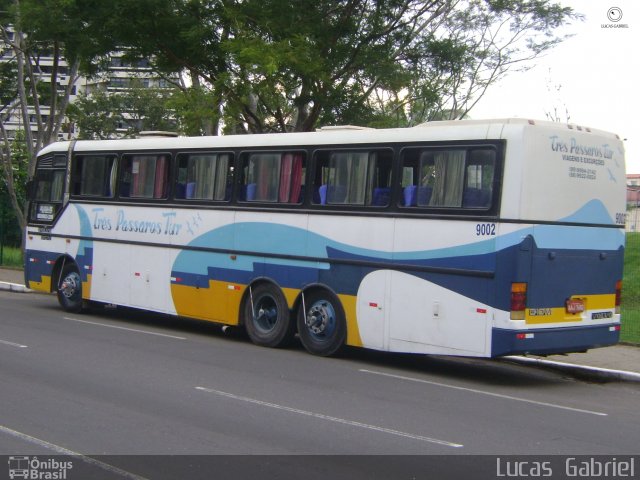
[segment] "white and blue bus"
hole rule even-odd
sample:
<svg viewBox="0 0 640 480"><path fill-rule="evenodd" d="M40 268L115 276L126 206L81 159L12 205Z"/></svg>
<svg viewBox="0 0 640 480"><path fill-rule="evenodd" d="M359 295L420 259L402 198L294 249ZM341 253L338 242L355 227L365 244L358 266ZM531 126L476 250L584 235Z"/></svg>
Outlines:
<svg viewBox="0 0 640 480"><path fill-rule="evenodd" d="M94 301L243 327L254 344L271 347L285 346L297 336L310 353L330 356L346 345L385 351L488 357L527 353L544 354L579 351L614 344L619 340L625 216L625 173L623 144L617 135L583 127L520 119L436 122L406 129L325 128L313 133L63 142L50 145L39 154L30 192L24 276L29 288L56 293L63 308L76 312Z"/></svg>

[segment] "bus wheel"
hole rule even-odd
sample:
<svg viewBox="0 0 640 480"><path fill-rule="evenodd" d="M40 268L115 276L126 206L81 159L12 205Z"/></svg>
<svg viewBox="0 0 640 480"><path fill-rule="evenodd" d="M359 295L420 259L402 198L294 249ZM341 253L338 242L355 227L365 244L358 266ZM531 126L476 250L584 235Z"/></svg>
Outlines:
<svg viewBox="0 0 640 480"><path fill-rule="evenodd" d="M297 321L299 335L302 343L308 352L321 356L330 356L336 353L343 347L346 337L346 326L345 315L339 300L333 293L325 290L311 292L304 297L303 306L299 310Z"/></svg>
<svg viewBox="0 0 640 480"><path fill-rule="evenodd" d="M75 264L69 264L64 267L60 276L60 282L57 291L58 300L61 306L68 312L79 312L82 308L83 303L82 296L82 283L78 269Z"/></svg>
<svg viewBox="0 0 640 480"><path fill-rule="evenodd" d="M264 283L251 289L245 300L244 307L244 320L245 328L252 342L260 346L273 347L283 347L290 343L294 336L294 326L286 300L280 289L272 284Z"/></svg>

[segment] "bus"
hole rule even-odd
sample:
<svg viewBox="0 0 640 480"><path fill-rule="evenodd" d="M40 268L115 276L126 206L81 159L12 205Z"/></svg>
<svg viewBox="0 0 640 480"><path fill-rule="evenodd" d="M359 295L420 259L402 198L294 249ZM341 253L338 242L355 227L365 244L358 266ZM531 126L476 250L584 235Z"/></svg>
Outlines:
<svg viewBox="0 0 640 480"><path fill-rule="evenodd" d="M405 129L372 129L349 126L324 128L304 133L54 142L39 153L34 175L29 184L28 226L26 231L25 282L30 289L56 293L62 308L75 313L93 303L112 304L244 328L253 344L278 348L298 340L312 355L329 356L347 346L394 352L484 357L575 352L614 344L619 341L625 217L624 145L617 135L585 127L524 119L436 121Z"/></svg>

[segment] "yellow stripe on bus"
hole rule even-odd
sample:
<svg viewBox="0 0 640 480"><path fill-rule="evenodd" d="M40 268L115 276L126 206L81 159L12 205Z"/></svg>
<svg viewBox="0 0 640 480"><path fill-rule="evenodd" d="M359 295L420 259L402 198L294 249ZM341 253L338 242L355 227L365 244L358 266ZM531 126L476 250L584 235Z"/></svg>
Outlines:
<svg viewBox="0 0 640 480"><path fill-rule="evenodd" d="M573 314L567 312L565 307L543 308L527 308L525 312L525 320L527 324L541 324L575 322L582 321L584 312ZM600 310L606 311L615 309L615 294L603 294L599 295L575 295L570 298L573 300L583 300L585 307L585 312L592 312Z"/></svg>
<svg viewBox="0 0 640 480"><path fill-rule="evenodd" d="M241 306L241 299L247 286L209 280L209 288L200 288L172 283L171 292L176 313L180 316L205 320L232 325L238 325L239 317L238 313ZM347 335L346 344L353 346L363 346L356 319L356 303L357 297L352 295L338 295L345 312L347 328ZM283 290L288 306L292 308L300 292L298 289L284 288Z"/></svg>
<svg viewBox="0 0 640 480"><path fill-rule="evenodd" d="M29 281L27 286L28 288L36 291L40 291L48 293L52 292L51 291L51 277L42 275L40 282L33 281Z"/></svg>

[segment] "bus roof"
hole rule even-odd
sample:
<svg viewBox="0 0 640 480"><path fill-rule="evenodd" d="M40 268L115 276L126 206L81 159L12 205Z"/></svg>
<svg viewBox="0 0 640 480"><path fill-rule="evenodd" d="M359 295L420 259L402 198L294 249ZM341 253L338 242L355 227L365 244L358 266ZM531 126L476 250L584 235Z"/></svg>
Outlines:
<svg viewBox="0 0 640 480"><path fill-rule="evenodd" d="M170 150L216 148L271 147L342 144L358 144L406 142L415 141L437 141L479 139L488 138L489 127L512 125L533 126L539 125L553 128L586 132L605 137L620 138L613 133L575 125L517 118L505 119L461 120L436 121L426 122L411 128L377 129L349 126L324 127L314 132L308 132L236 135L191 137L146 136L134 139L92 140L77 140L73 148L76 152L84 152L114 150ZM56 152L67 152L70 146L70 140L51 144L43 149L38 155Z"/></svg>

